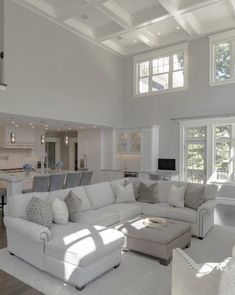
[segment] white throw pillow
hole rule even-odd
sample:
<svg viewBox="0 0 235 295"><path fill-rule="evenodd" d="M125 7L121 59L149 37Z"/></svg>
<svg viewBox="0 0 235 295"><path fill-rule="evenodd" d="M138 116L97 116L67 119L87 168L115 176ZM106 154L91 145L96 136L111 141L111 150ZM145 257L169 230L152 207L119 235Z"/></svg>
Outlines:
<svg viewBox="0 0 235 295"><path fill-rule="evenodd" d="M178 207L183 208L184 206L184 198L186 187L187 186L183 186L177 187L176 185L172 185L170 189L168 197L168 201L169 205L171 205L175 207Z"/></svg>
<svg viewBox="0 0 235 295"><path fill-rule="evenodd" d="M56 198L55 198L52 203L52 210L53 220L56 224L60 224L64 225L68 223L69 216L69 212L67 206L65 202Z"/></svg>
<svg viewBox="0 0 235 295"><path fill-rule="evenodd" d="M116 203L124 203L135 202L135 196L133 186L131 183L128 183L128 184L124 186L120 184L117 185L116 190L116 194L117 200L116 198Z"/></svg>

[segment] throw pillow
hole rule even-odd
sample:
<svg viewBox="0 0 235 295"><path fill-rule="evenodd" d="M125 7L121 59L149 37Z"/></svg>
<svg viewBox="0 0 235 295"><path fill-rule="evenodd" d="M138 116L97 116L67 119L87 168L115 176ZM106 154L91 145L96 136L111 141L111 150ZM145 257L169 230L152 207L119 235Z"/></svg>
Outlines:
<svg viewBox="0 0 235 295"><path fill-rule="evenodd" d="M193 209L197 211L200 206L206 201L205 198L205 186L201 186L190 184L188 184L185 194L185 207L187 207Z"/></svg>
<svg viewBox="0 0 235 295"><path fill-rule="evenodd" d="M120 184L117 185L116 190L116 203L124 203L135 202L135 197L133 187L131 183L128 183L128 184L124 186Z"/></svg>
<svg viewBox="0 0 235 295"><path fill-rule="evenodd" d="M172 185L169 192L168 197L168 204L175 207L183 208L184 206L184 199L186 187L184 186L177 187L176 185Z"/></svg>
<svg viewBox="0 0 235 295"><path fill-rule="evenodd" d="M73 192L74 191L70 191L66 197L64 201L67 206L69 213L69 221L74 222L79 222L80 218L82 202Z"/></svg>
<svg viewBox="0 0 235 295"><path fill-rule="evenodd" d="M67 206L64 201L60 200L56 198L55 198L52 203L52 209L53 221L58 224L64 225L68 223L69 216L69 212Z"/></svg>
<svg viewBox="0 0 235 295"><path fill-rule="evenodd" d="M141 182L140 183L138 190L138 194L137 201L141 202L150 203L157 203L158 201L158 188L157 183L151 184L153 185L147 186L145 183Z"/></svg>
<svg viewBox="0 0 235 295"><path fill-rule="evenodd" d="M46 201L44 201L37 197L32 197L26 209L27 216L27 220L28 220L34 223L50 228L52 225L52 210L50 204Z"/></svg>

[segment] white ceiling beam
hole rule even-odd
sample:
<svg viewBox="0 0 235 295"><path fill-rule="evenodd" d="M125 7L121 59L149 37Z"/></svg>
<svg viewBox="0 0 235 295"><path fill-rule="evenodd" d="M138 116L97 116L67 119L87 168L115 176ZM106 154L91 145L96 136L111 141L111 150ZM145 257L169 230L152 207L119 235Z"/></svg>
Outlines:
<svg viewBox="0 0 235 295"><path fill-rule="evenodd" d="M80 22L75 18L71 18L66 20L63 22L75 30L87 36L92 39L95 39L96 37L95 31L88 26Z"/></svg>
<svg viewBox="0 0 235 295"><path fill-rule="evenodd" d="M56 11L54 7L54 6L51 5L44 0L24 0L25 3L30 5L49 15L53 17L56 17ZM20 4L21 4L19 0L15 1L18 2Z"/></svg>
<svg viewBox="0 0 235 295"><path fill-rule="evenodd" d="M102 44L103 44L109 48L113 50L122 55L126 55L126 52L124 48L115 42L111 40L105 40L107 41L103 41Z"/></svg>
<svg viewBox="0 0 235 295"><path fill-rule="evenodd" d="M235 18L235 0L227 0L228 5L232 12L232 14Z"/></svg>
<svg viewBox="0 0 235 295"><path fill-rule="evenodd" d="M79 15L79 10L82 7L89 5L86 1L82 0L69 0L71 1L67 1L56 7L56 19L59 21L63 21L65 20L73 17Z"/></svg>
<svg viewBox="0 0 235 295"><path fill-rule="evenodd" d="M155 48L155 47L159 46L159 37L155 36L145 28L138 30L133 32L134 35L141 41L147 45L151 48Z"/></svg>
<svg viewBox="0 0 235 295"><path fill-rule="evenodd" d="M158 0L163 7L174 17L176 22L187 32L189 36L193 37L197 35L198 33L197 34L198 26L192 21L190 24L183 14L182 15L172 2L171 0Z"/></svg>

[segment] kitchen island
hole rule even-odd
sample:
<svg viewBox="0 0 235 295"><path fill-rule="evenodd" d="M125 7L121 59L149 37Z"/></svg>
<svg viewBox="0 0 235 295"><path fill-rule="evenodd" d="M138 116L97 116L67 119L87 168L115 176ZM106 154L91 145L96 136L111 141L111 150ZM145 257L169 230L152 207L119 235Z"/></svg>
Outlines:
<svg viewBox="0 0 235 295"><path fill-rule="evenodd" d="M47 173L42 173L41 170L36 170L29 173L31 174L27 176L26 177L25 172L5 173L4 172L0 173L0 182L6 183L7 191L7 197L12 195L21 194L23 190L23 186L27 186L32 185L33 180L34 176L49 175L54 174L59 172L55 170L52 170ZM78 171L62 170L60 173L64 174L78 172L86 171L89 169L82 169Z"/></svg>

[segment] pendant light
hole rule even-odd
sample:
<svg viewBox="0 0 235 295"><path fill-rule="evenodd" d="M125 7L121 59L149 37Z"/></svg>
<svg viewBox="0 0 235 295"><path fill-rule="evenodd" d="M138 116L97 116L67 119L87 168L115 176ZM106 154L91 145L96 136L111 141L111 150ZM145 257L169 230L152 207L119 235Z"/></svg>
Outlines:
<svg viewBox="0 0 235 295"><path fill-rule="evenodd" d="M10 137L11 143L14 144L16 140L16 136L14 132L11 132Z"/></svg>

